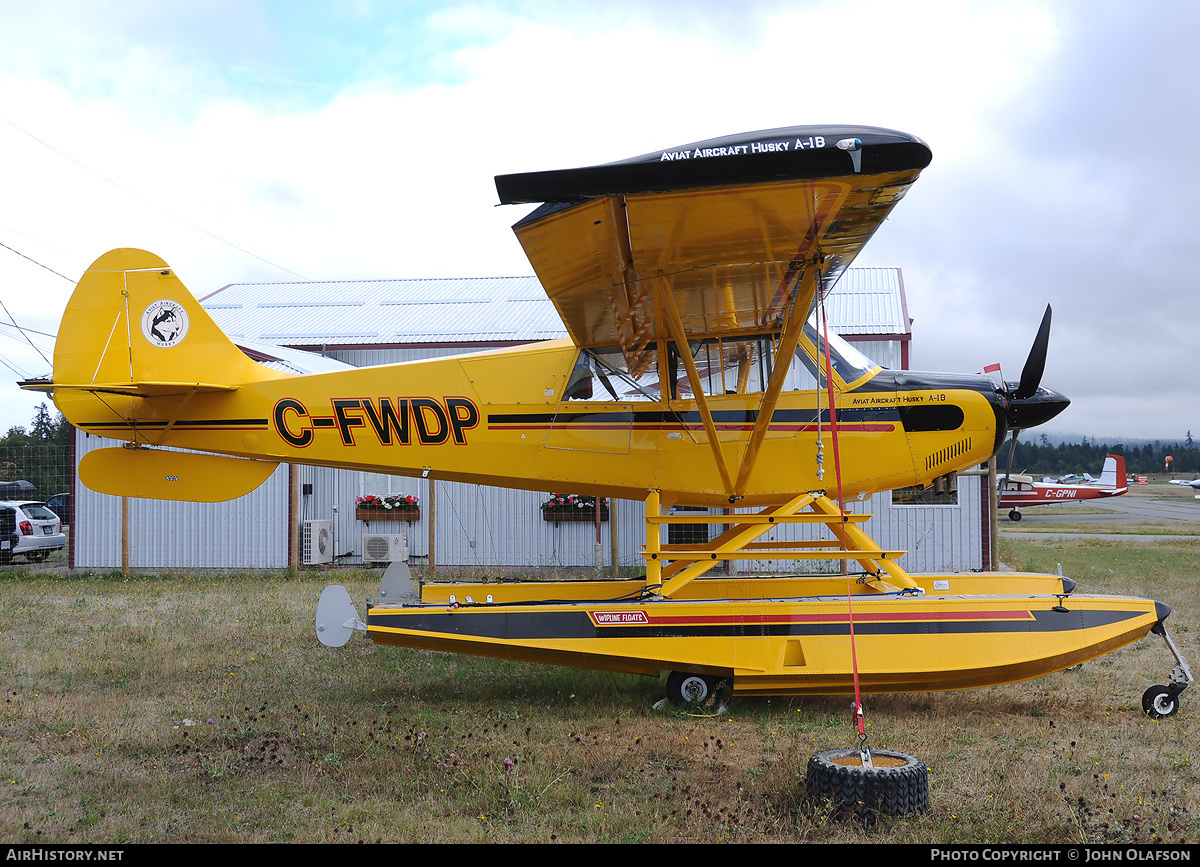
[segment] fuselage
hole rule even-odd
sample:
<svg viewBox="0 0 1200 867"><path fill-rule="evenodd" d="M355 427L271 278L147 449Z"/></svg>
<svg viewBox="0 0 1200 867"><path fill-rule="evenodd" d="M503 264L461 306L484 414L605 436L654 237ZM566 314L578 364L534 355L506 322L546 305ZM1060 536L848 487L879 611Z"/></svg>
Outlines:
<svg viewBox="0 0 1200 867"><path fill-rule="evenodd" d="M1128 489L1123 455L1106 455L1100 480L1083 483L1070 484L1062 482L1036 481L1028 475L1007 475L998 481L998 500L1000 507L1016 511L1023 507L1112 497L1126 493Z"/></svg>
<svg viewBox="0 0 1200 867"><path fill-rule="evenodd" d="M1001 480L999 504L1003 508L1012 508L1113 497L1126 492L1127 488L1115 488L1086 484L1074 485L1055 483L1034 482L1015 479Z"/></svg>
<svg viewBox="0 0 1200 867"><path fill-rule="evenodd" d="M235 392L195 394L181 410L180 402L63 391L57 397L60 407L81 428L100 435L241 457L333 466L536 490L564 490L643 500L648 490L660 490L665 503L728 505L731 499L718 471L696 400L686 393L666 398L649 389L636 400L567 400L568 385L580 362L580 350L568 341L552 342L465 356L243 383ZM835 413L844 496L916 485L987 460L1004 436L1005 400L987 377L897 372L875 368L848 385L835 375ZM837 488L828 390L809 388L784 392L777 403L740 505L772 503L794 492ZM735 468L743 460L747 435L757 421L762 394L730 392L706 398L723 456Z"/></svg>

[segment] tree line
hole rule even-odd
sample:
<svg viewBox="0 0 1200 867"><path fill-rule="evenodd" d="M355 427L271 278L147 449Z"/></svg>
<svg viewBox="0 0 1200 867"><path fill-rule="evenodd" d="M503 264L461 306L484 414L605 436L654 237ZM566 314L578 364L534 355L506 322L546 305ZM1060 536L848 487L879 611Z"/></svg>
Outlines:
<svg viewBox="0 0 1200 867"><path fill-rule="evenodd" d="M1094 438L1084 437L1080 443L1063 442L1053 446L1045 434L1038 436L1027 434L1025 438L1018 439L1011 466L1011 472L1055 476L1088 473L1098 477L1106 454L1124 455L1127 473L1185 476L1190 477L1200 473L1200 449L1195 444L1189 431L1183 440L1174 442L1157 440L1139 445L1099 442ZM1010 437L997 455L997 470L1002 474L1009 468Z"/></svg>

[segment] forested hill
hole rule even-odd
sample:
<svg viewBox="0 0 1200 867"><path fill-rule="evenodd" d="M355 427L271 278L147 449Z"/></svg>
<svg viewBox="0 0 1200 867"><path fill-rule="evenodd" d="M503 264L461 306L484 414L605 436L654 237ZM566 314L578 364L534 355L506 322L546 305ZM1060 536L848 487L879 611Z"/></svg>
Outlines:
<svg viewBox="0 0 1200 867"><path fill-rule="evenodd" d="M1099 476L1106 454L1124 455L1127 472L1153 474L1173 473L1178 476L1191 476L1200 472L1200 449L1192 442L1190 434L1185 442L1168 442L1160 441L1128 446L1122 443L1107 443L1085 438L1076 443L1063 442L1053 446L1047 438L1028 435L1028 439L1018 439L1015 455L1011 466L1012 472L1056 476L1086 472ZM1011 439L1002 448L997 459L998 470L1003 473L1007 466ZM1169 469L1167 463L1168 456L1172 458Z"/></svg>

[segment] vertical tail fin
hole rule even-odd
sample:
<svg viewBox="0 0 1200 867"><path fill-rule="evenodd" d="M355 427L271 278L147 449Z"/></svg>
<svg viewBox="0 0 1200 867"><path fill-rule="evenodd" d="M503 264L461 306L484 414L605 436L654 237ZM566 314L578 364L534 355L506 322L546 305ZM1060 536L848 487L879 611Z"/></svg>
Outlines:
<svg viewBox="0 0 1200 867"><path fill-rule="evenodd" d="M1101 487L1114 488L1125 488L1127 483L1124 456L1108 454L1105 459L1099 483Z"/></svg>
<svg viewBox="0 0 1200 867"><path fill-rule="evenodd" d="M239 383L272 378L274 373L250 360L225 335L163 260L149 252L133 249L117 249L102 255L83 275L68 304L59 331L54 358L54 389L62 388L101 392L152 394L185 382L193 386L201 382L220 388L235 388Z"/></svg>
<svg viewBox="0 0 1200 867"><path fill-rule="evenodd" d="M233 344L163 260L143 250L124 249L106 252L87 269L67 304L54 348L54 400L67 418L79 424L72 411L78 411L80 397L100 394L151 397L179 394L184 388L202 391L234 390L242 383L274 378L281 374L255 363Z"/></svg>
<svg viewBox="0 0 1200 867"><path fill-rule="evenodd" d="M255 363L231 342L163 260L145 251L119 248L101 256L81 278L66 308L56 342L52 388L56 405L73 424L89 431L143 445L162 445L182 410L198 395L217 395L217 401L243 384L286 376ZM118 496L215 502L240 496L259 486L276 468L276 462L141 448L102 448L89 451L79 463L80 479L91 489Z"/></svg>

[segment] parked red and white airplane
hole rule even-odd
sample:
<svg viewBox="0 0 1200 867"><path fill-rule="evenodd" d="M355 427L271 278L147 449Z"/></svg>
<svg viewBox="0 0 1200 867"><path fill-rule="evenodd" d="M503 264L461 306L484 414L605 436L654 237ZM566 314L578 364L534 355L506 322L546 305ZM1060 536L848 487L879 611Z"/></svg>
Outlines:
<svg viewBox="0 0 1200 867"><path fill-rule="evenodd" d="M1077 484L1069 484L1041 481L1035 481L1028 475L1007 475L999 480L999 507L1010 508L1009 517L1011 521L1021 521L1020 509L1026 507L1117 496L1126 493L1128 489L1124 456L1108 454L1105 459L1100 480Z"/></svg>

